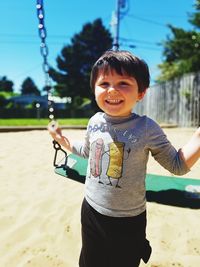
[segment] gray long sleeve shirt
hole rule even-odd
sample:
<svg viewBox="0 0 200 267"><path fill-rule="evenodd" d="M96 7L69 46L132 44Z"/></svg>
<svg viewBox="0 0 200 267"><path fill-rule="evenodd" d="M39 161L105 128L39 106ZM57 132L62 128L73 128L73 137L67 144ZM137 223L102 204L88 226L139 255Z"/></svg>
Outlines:
<svg viewBox="0 0 200 267"><path fill-rule="evenodd" d="M86 158L89 158L87 172L85 187L85 198L92 207L100 213L108 216L119 217L123 217L136 216L143 212L146 208L146 192L145 185L146 169L149 153L165 168L176 175L183 175L189 171L179 152L171 144L166 137L159 125L149 118L145 116L140 116L133 113L128 117L121 118L119 117L111 117L103 113L99 112L92 117L88 124L85 140L83 143L75 142L73 145L73 153Z"/></svg>

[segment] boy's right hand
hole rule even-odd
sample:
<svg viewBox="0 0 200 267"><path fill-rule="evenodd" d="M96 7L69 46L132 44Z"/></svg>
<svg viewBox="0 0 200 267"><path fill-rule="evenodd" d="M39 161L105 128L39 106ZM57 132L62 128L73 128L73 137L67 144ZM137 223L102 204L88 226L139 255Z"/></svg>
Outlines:
<svg viewBox="0 0 200 267"><path fill-rule="evenodd" d="M53 120L51 121L50 121L47 127L50 133L51 132L55 132L57 128L58 130L59 127L58 122L54 120Z"/></svg>
<svg viewBox="0 0 200 267"><path fill-rule="evenodd" d="M58 123L55 121L51 121L48 125L47 129L48 129L49 132L53 139L57 142L62 146L66 148L66 149L71 151L71 149L69 141L66 137L62 135L62 132L60 127L59 129Z"/></svg>
<svg viewBox="0 0 200 267"><path fill-rule="evenodd" d="M50 122L47 127L48 130L53 139L55 139L57 137L62 136L62 133L60 128L59 127L57 122L53 120L53 121Z"/></svg>

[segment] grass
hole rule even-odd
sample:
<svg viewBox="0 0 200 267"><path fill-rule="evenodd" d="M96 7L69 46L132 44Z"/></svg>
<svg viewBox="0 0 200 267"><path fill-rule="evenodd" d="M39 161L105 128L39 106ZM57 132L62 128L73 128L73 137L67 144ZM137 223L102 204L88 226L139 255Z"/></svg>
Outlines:
<svg viewBox="0 0 200 267"><path fill-rule="evenodd" d="M0 126L48 126L46 125L50 122L49 121L48 119L32 119L28 118L18 119L13 118L11 119L0 119ZM78 125L85 126L87 125L89 119L85 118L72 118L68 119L57 119L59 125L67 125L74 126Z"/></svg>

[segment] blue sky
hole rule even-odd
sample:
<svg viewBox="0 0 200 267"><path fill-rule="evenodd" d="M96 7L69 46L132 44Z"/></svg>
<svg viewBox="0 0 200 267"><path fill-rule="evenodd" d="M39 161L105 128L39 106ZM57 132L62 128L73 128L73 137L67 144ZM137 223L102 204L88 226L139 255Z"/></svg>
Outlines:
<svg viewBox="0 0 200 267"><path fill-rule="evenodd" d="M19 1L13 0L0 1L0 76L5 76L14 82L15 91L19 92L21 84L28 76L32 78L37 86L41 89L44 85L45 80L42 68L42 60L39 47L40 43L38 32L38 20L36 12L36 0L21 0ZM162 62L162 54L163 48L157 44L161 42L170 34L170 29L165 25L169 24L186 29L192 29L192 25L188 23L188 14L194 11L194 0L127 0L129 3L129 12L124 16L120 22L120 37L131 40L128 42L120 41L120 48L129 50L146 61L150 68L152 83L158 72L157 65ZM74 34L81 31L83 24L88 22L92 22L97 18L101 18L105 27L110 30L111 14L116 8L116 0L56 0L44 0L45 14L45 25L47 29L47 44L49 48L49 53L48 60L50 65L56 68L56 58L64 45L68 45ZM134 49L129 47L129 45L136 45Z"/></svg>

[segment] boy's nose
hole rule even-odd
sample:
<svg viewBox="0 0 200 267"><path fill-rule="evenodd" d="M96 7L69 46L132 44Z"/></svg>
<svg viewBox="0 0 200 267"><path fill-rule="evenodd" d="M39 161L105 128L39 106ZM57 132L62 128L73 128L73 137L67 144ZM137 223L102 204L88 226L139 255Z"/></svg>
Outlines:
<svg viewBox="0 0 200 267"><path fill-rule="evenodd" d="M110 93L114 94L118 92L117 91L115 87L113 86L111 86L109 87L107 92Z"/></svg>

